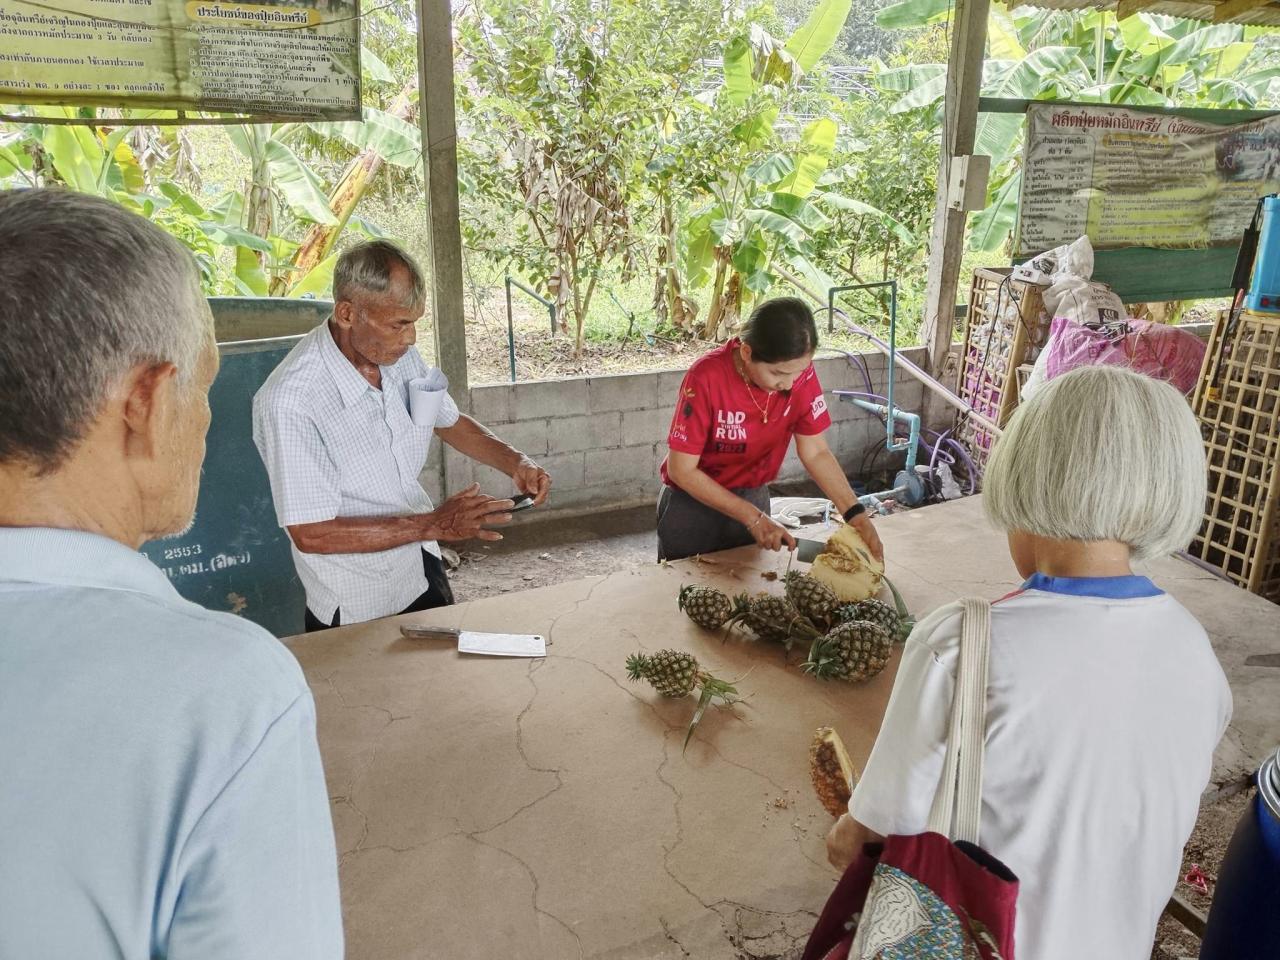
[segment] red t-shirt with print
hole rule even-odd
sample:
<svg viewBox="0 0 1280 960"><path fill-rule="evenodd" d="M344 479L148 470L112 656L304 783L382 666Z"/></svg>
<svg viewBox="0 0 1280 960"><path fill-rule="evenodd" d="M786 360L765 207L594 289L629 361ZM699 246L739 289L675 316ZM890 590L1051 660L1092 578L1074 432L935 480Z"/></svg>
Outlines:
<svg viewBox="0 0 1280 960"><path fill-rule="evenodd" d="M740 343L736 338L694 361L684 379L667 441L670 450L699 456L699 467L725 488L751 488L767 484L776 478L793 434L814 435L822 433L831 423L822 389L812 363L795 381L790 391L773 394L754 386L749 387L734 366L733 357ZM674 486L669 477L665 458L661 466L662 482ZM769 411L767 424L762 412Z"/></svg>

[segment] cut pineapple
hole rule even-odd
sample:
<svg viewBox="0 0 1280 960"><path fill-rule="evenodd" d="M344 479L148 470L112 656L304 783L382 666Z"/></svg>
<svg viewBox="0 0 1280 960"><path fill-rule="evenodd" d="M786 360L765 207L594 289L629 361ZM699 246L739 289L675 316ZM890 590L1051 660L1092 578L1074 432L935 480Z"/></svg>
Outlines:
<svg viewBox="0 0 1280 960"><path fill-rule="evenodd" d="M821 727L816 732L810 751L810 773L815 790L824 808L835 818L847 812L852 790L856 780L852 763L842 742L834 730L829 727Z"/></svg>
<svg viewBox="0 0 1280 960"><path fill-rule="evenodd" d="M855 528L848 524L841 524L828 540L822 552L814 559L809 576L828 585L843 602L856 602L870 598L880 590L885 566L875 559Z"/></svg>

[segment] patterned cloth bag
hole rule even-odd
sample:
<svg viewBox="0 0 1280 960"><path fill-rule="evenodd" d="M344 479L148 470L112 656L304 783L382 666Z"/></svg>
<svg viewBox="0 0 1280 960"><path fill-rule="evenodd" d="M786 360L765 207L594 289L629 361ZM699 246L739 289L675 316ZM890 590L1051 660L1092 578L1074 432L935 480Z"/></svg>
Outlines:
<svg viewBox="0 0 1280 960"><path fill-rule="evenodd" d="M959 662L942 776L925 834L888 837L883 844L868 844L844 873L826 904L802 957L808 960L1014 960L1014 920L1018 881L1005 865L978 847L991 605L979 599L962 600L964 610Z"/></svg>

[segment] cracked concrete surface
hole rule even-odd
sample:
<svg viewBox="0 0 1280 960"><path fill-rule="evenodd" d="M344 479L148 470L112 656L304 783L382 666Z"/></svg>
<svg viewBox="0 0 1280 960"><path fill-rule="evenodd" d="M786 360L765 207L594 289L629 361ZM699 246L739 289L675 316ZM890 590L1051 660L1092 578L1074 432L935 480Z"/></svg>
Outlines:
<svg viewBox="0 0 1280 960"><path fill-rule="evenodd" d="M545 661L460 656L446 643L404 641L394 620L350 627L289 641L313 688L338 843L348 954L353 960L463 960L468 957L747 960L795 959L835 878L825 863L823 839L831 821L811 793L807 772L808 739L819 724L836 725L859 766L870 751L897 664L864 685L822 684L785 664L781 648L716 637L696 629L675 607L679 585L697 580L731 591L780 590L760 573L785 567L785 560L746 549L667 566L646 566L404 618L418 622L480 630L540 632L549 638ZM1206 623L1233 685L1237 713L1215 767L1215 787L1236 783L1274 742L1280 701L1280 669L1243 666L1247 655L1280 650L1280 609L1178 561L1162 561L1148 571ZM895 582L917 615L967 592L997 597L1018 585L1001 536L988 529L975 499L886 518L879 523ZM686 753L680 750L694 700L671 701L625 678L626 654L667 646L688 649L717 677L739 681L747 703L708 711Z"/></svg>

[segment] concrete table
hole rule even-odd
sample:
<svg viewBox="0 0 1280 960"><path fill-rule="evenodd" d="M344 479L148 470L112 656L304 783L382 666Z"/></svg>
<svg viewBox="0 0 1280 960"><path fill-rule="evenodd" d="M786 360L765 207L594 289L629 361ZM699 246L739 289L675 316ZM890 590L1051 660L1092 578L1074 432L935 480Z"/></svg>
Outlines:
<svg viewBox="0 0 1280 960"><path fill-rule="evenodd" d="M675 606L682 583L707 582L732 592L781 589L761 575L785 567L785 559L748 548L663 567L656 565L410 616L404 620L479 630L543 633L551 641L545 661L461 657L445 643L403 641L395 619L289 640L314 690L339 848L348 952L352 960L506 958L767 958L796 956L835 878L824 858L824 836L832 821L813 797L806 770L809 739L818 725L835 725L860 766L871 749L898 662L866 684L822 683L806 676L775 646L718 638L696 629ZM1280 652L1280 609L1177 560L1155 563L1152 575L1208 624L1236 694L1236 716L1216 763L1212 790L1237 785L1280 736L1280 669L1244 666L1250 655ZM890 557L890 573L916 614L968 592L996 598L1017 585L1002 539L985 524L977 498L884 519L879 526ZM694 700L664 701L646 683L628 683L623 664L629 652L670 646L690 650L717 676L735 681L750 700L733 711L709 710L685 754L680 749Z"/></svg>

